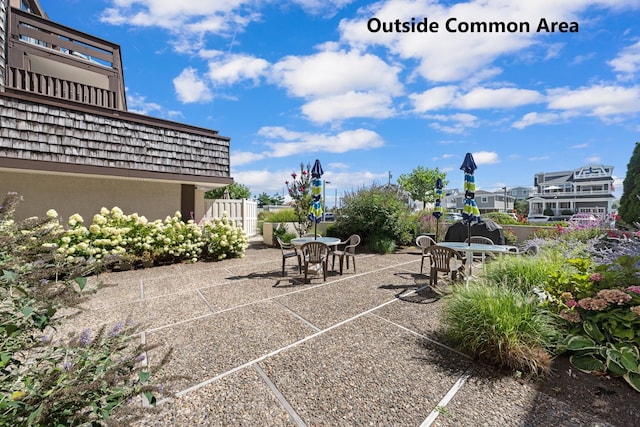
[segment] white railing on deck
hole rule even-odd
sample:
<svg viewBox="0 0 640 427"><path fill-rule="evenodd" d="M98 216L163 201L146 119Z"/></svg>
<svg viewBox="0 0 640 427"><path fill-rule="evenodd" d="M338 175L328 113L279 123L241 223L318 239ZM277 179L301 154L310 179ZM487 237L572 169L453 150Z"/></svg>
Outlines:
<svg viewBox="0 0 640 427"><path fill-rule="evenodd" d="M246 235L250 237L254 236L258 233L257 212L258 214L257 202L253 201L245 200L217 199L215 200L205 199L205 214L201 222L216 218L220 219L226 213L228 219L237 227L242 227Z"/></svg>

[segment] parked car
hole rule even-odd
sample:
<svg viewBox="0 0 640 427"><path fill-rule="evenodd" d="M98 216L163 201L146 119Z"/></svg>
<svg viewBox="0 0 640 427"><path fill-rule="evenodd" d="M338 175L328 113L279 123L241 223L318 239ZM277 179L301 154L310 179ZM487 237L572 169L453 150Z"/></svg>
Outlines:
<svg viewBox="0 0 640 427"><path fill-rule="evenodd" d="M454 222L459 221L463 219L462 214L454 212L452 213L446 213L444 217L446 221Z"/></svg>
<svg viewBox="0 0 640 427"><path fill-rule="evenodd" d="M331 212L328 212L324 213L324 221L327 222L332 222L336 220L335 214Z"/></svg>
<svg viewBox="0 0 640 427"><path fill-rule="evenodd" d="M572 215L569 221L571 224L576 225L591 226L595 226L600 223L600 219L595 216L596 215L585 213L579 213Z"/></svg>
<svg viewBox="0 0 640 427"><path fill-rule="evenodd" d="M530 214L527 218L527 222L532 223L541 223L548 222L551 217L546 215L540 214Z"/></svg>

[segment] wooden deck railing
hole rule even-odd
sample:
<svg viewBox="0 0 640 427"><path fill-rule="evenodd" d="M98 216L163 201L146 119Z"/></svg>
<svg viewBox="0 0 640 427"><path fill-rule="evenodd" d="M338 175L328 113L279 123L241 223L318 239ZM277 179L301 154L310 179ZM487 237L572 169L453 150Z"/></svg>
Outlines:
<svg viewBox="0 0 640 427"><path fill-rule="evenodd" d="M71 81L61 79L13 67L8 67L7 78L7 86L14 89L51 97L60 99L73 101L95 106L114 109L118 109L116 93L112 91Z"/></svg>

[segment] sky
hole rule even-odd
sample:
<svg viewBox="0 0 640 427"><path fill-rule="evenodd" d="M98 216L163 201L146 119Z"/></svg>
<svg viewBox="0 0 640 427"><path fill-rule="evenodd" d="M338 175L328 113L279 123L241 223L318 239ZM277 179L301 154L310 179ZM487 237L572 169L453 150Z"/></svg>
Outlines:
<svg viewBox="0 0 640 427"><path fill-rule="evenodd" d="M327 206L331 207L343 192L391 181L419 166L447 172L448 188L463 188L463 173L459 168L466 153L471 151L478 166L475 176L477 188L494 192L504 187L532 186L534 173L568 170L591 164L614 166L616 197L620 197L627 166L640 132L640 0L488 0L464 1L404 0L363 1L349 0L38 0L51 20L121 45L129 111L211 129L231 138L231 176L254 194L282 194L291 173L319 158L325 173Z"/></svg>

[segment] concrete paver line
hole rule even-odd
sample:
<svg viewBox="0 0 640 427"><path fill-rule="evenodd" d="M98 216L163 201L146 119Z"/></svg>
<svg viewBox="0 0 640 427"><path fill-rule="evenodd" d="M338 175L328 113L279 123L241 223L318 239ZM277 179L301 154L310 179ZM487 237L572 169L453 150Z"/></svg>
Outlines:
<svg viewBox="0 0 640 427"><path fill-rule="evenodd" d="M298 427L307 427L307 425L302 419L280 391L275 385L264 371L258 364L254 364L253 367L274 394L278 400L289 414Z"/></svg>
<svg viewBox="0 0 640 427"><path fill-rule="evenodd" d="M211 305L207 299L202 294L200 290L201 289L196 289L196 292L204 302L211 311L211 312L215 312L216 310Z"/></svg>
<svg viewBox="0 0 640 427"><path fill-rule="evenodd" d="M300 315L289 307L277 301L276 302L276 303L291 313L292 315L300 320L306 324L317 332L321 330L321 329L302 316Z"/></svg>
<svg viewBox="0 0 640 427"><path fill-rule="evenodd" d="M461 376L429 415L421 425L420 427L430 427L434 423L441 412L441 409L446 407L446 406L460 389L462 388L465 383L471 375L473 371L473 367L471 365Z"/></svg>

